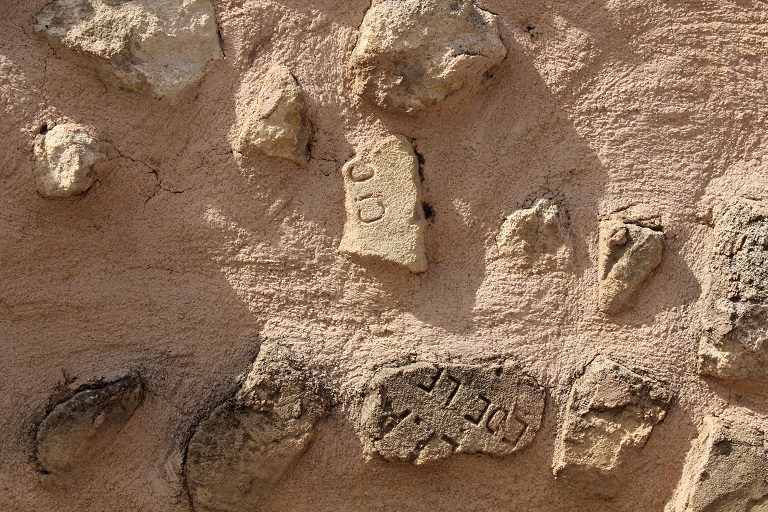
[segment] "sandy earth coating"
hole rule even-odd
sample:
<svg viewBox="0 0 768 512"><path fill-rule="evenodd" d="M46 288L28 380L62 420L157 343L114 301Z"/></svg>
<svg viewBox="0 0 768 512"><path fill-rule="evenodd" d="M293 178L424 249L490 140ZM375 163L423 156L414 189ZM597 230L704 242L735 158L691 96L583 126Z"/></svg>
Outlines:
<svg viewBox="0 0 768 512"><path fill-rule="evenodd" d="M369 2L353 0L213 0L223 56L209 61L201 81L163 99L114 87L100 72L35 32L36 18L49 0L0 1L0 263L0 511L190 511L183 470L186 447L197 425L237 391L264 340L282 344L310 371L335 405L316 428L314 444L261 502L261 511L529 511L656 512L695 496L687 476L721 459L688 456L692 446L709 446L711 416L766 433L766 384L758 380L736 383L698 375L700 314L711 279L710 257L718 213L736 197L767 200L768 11L757 1L477 0L477 6L494 15L507 56L475 81L427 109L406 117L356 95L350 60ZM424 361L468 363L491 358L515 362L547 390L543 423L529 447L504 458L463 454L420 466L365 459L357 429L365 387L379 369ZM653 430L641 452L621 465L624 490L608 500L551 475L555 443L573 381L598 354L664 383L674 397L667 416ZM338 252L345 221L343 165L395 133L409 138L420 161L428 270L418 275L385 263L362 262ZM51 397L123 368L140 373L144 398L111 444L63 475L43 474L35 462L35 433L49 411ZM268 157L246 157L235 151L239 108L253 89L242 85L277 65L286 65L303 89L313 133L308 166ZM637 290L630 308L613 315L598 311L599 221L636 205L659 218L664 232L664 258ZM496 237L506 217L550 197L568 213L573 265L569 271L532 275L498 253ZM36 190L34 143L45 127L66 123L85 127L104 145L106 157L92 166L96 179L82 199L46 200Z"/></svg>

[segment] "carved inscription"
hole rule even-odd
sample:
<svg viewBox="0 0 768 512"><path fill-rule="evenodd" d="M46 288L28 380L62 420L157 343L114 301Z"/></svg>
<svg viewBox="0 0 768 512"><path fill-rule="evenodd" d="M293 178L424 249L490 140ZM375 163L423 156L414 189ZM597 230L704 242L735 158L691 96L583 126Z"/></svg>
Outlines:
<svg viewBox="0 0 768 512"><path fill-rule="evenodd" d="M409 141L400 135L387 138L371 153L358 156L343 167L342 172L345 184L347 220L339 250L344 253L364 258L373 258L390 262L405 267L415 273L424 272L427 268L423 234L425 222L421 199L418 171L418 160Z"/></svg>
<svg viewBox="0 0 768 512"><path fill-rule="evenodd" d="M447 457L455 453L485 453L493 455L507 455L530 444L540 425L544 406L544 392L534 379L516 369L510 364L490 366L456 364L436 365L428 363L418 363L398 368L384 369L371 381L362 412L360 432L368 455L376 453L389 460L407 460L417 464Z"/></svg>

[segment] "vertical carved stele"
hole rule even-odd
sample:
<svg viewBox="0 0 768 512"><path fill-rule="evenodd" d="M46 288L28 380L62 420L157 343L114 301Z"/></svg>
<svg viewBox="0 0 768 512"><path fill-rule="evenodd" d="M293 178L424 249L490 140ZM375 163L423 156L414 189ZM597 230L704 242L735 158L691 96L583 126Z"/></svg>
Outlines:
<svg viewBox="0 0 768 512"><path fill-rule="evenodd" d="M424 231L426 222L421 200L418 158L407 138L401 135L387 137L372 153L358 156L343 166L342 171L346 195L345 205L347 218L339 251L353 256L378 259L402 266L414 273L427 271L427 262L425 254Z"/></svg>
<svg viewBox="0 0 768 512"><path fill-rule="evenodd" d="M534 378L522 372L510 363L481 365L416 363L402 367L382 369L371 381L364 401L359 427L359 431L366 455L370 458L377 454L389 461L410 461L416 465L448 457L458 453L481 453L498 456L505 456L524 448L532 442L541 424L546 394Z"/></svg>

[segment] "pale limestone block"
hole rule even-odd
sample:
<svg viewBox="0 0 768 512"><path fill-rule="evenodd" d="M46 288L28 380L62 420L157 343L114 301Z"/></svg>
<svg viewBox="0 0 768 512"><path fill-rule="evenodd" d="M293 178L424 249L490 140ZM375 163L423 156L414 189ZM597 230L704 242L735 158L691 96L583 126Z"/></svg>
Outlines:
<svg viewBox="0 0 768 512"><path fill-rule="evenodd" d="M343 235L339 248L340 252L364 258L374 258L400 265L415 273L425 272L428 268L425 253L424 231L426 223L421 198L421 187L418 169L420 164L410 142L402 134L386 138L372 153L360 155L343 166L342 171L346 194L345 204L347 217Z"/></svg>
<svg viewBox="0 0 768 512"><path fill-rule="evenodd" d="M369 384L362 411L359 430L365 453L370 458L377 455L391 461L409 461L415 464L421 464L461 453L482 453L498 456L505 456L524 448L532 442L541 424L545 400L544 390L535 380L510 363L483 365L416 363L397 368L387 368L380 370Z"/></svg>
<svg viewBox="0 0 768 512"><path fill-rule="evenodd" d="M363 20L356 46L352 54L350 64L355 76L354 91L382 107L405 113L413 113L437 104L449 95L481 80L487 70L503 61L507 51L500 38L496 16L479 8L471 0L374 0Z"/></svg>
<svg viewBox="0 0 768 512"><path fill-rule="evenodd" d="M92 185L95 179L94 164L105 158L104 147L83 127L69 123L55 126L47 132L36 135L34 148L37 190L44 198L59 199L71 198L85 193Z"/></svg>

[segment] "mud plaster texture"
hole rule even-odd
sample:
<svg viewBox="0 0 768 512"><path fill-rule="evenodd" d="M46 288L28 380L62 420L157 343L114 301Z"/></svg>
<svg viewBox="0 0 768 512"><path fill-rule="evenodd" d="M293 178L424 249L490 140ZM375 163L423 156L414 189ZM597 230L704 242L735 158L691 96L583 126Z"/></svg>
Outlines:
<svg viewBox="0 0 768 512"><path fill-rule="evenodd" d="M336 397L337 405L318 427L314 444L262 502L263 511L648 511L662 511L681 477L686 456L706 415L752 416L765 427L765 390L735 388L697 374L698 314L709 278L708 255L713 242L712 209L734 195L766 200L766 95L768 11L757 1L478 0L478 6L496 15L508 56L479 83L410 118L388 112L355 95L348 63L368 2L355 0L213 1L224 53L176 104L104 85L94 72L59 54L32 30L46 0L0 1L0 283L0 510L51 511L190 511L182 470L184 449L196 425L239 388L237 377L250 367L264 339L286 343ZM542 429L529 447L504 459L464 454L425 466L364 460L356 429L364 387L378 368L423 360L469 362L490 357L513 358L548 391ZM553 478L551 466L557 430L573 379L598 353L666 383L677 398L640 453L621 468L630 484L608 502ZM416 275L385 265L358 264L337 252L344 225L343 163L395 132L411 138L422 160L423 198L431 213L425 233L429 271ZM58 385L74 386L120 367L140 371L146 397L109 448L63 477L42 475L34 465L35 432ZM275 64L286 64L304 89L314 129L311 160L305 169L271 158L244 160L232 152L231 134L242 80L256 69L266 71ZM665 257L638 292L632 309L609 317L596 310L598 220L634 204L651 204L665 227ZM568 212L573 240L573 272L528 277L498 256L494 237L506 217L542 197L556 197ZM66 122L87 126L108 146L108 159L94 167L97 180L81 200L45 201L35 190L33 145L43 124Z"/></svg>

